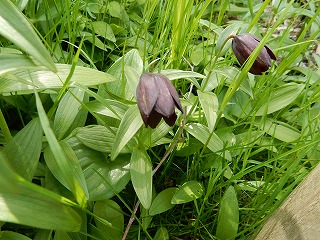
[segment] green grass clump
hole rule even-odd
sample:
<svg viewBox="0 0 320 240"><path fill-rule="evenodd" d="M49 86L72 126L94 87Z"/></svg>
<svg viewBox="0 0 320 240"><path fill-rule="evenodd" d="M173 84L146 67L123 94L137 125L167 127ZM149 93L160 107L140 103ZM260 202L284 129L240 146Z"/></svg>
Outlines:
<svg viewBox="0 0 320 240"><path fill-rule="evenodd" d="M290 1L170 1L135 0L125 1L82 0L72 1L50 0L16 1L2 0L0 11L0 107L0 152L0 238L7 239L218 239L245 239L255 235L267 218L318 163L320 156L320 85L320 58L316 50L320 33L320 10L318 1L312 0L300 2ZM162 73L170 79L178 92L184 112L177 112L178 118L174 126L170 127L163 121L154 129L144 127L136 101L136 87L143 72ZM240 66L231 48L229 36L249 32L262 40L244 66ZM265 43L273 50L277 57L268 72L256 76L248 72Z"/></svg>

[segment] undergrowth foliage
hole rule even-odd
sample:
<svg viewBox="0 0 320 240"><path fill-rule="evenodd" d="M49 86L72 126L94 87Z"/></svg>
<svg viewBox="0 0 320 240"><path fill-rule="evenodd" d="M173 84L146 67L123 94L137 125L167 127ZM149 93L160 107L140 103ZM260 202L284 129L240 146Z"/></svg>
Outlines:
<svg viewBox="0 0 320 240"><path fill-rule="evenodd" d="M283 202L286 197L317 164L320 158L319 114L320 110L320 55L315 52L320 34L320 10L318 1L225 1L172 0L168 1L136 0L119 1L89 0L64 1L38 0L20 1L0 0L0 92L1 96L0 127L0 239L242 239L255 235L266 218ZM181 105L171 99L172 106L181 109L166 115L177 116L175 122L170 119L170 126L163 120L153 128L144 126L137 104L139 79L145 72L161 74L171 81L179 96ZM261 40L254 43L256 47L245 62L238 62L232 50L230 37L248 33ZM267 64L268 70L260 75L254 75L249 72L266 45L273 51L278 59Z"/></svg>

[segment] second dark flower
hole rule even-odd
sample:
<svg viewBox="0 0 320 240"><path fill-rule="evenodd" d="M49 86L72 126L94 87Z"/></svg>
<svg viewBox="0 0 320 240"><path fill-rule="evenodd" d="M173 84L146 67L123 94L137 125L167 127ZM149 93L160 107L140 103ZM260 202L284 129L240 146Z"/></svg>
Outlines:
<svg viewBox="0 0 320 240"><path fill-rule="evenodd" d="M247 60L250 55L258 45L260 41L259 39L254 36L250 34L244 34L240 35L233 35L228 38L233 38L232 43L232 48L238 60L241 65ZM275 55L269 47L265 45L262 49L252 66L249 72L256 75L261 75L261 74L269 69L271 65L271 59L276 60L276 56Z"/></svg>

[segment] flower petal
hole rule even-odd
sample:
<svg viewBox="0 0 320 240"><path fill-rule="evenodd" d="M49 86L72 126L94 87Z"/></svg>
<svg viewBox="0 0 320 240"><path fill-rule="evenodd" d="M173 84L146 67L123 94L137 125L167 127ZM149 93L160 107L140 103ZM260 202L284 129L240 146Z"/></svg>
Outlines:
<svg viewBox="0 0 320 240"><path fill-rule="evenodd" d="M166 77L165 76L160 74L156 74L156 83L159 90L159 92L156 103L154 107L155 111L156 111L164 116L169 117L174 113L175 102L174 101L168 88L166 83L165 82Z"/></svg>
<svg viewBox="0 0 320 240"><path fill-rule="evenodd" d="M154 109L150 114L145 123L146 128L147 127L149 126L154 129L159 123L162 117L162 115L156 111Z"/></svg>
<svg viewBox="0 0 320 240"><path fill-rule="evenodd" d="M165 121L169 126L173 126L177 118L177 116L175 112L169 117L163 117L163 118Z"/></svg>
<svg viewBox="0 0 320 240"><path fill-rule="evenodd" d="M156 83L155 79L154 74L146 73L144 73L140 78L139 84L138 84L136 92L138 106L142 117L145 123L145 118L148 118L156 103L159 94L159 90Z"/></svg>
<svg viewBox="0 0 320 240"><path fill-rule="evenodd" d="M175 103L175 106L182 112L183 112L179 97L179 96L176 90L169 79L166 77L164 78L163 79L163 80L167 87Z"/></svg>

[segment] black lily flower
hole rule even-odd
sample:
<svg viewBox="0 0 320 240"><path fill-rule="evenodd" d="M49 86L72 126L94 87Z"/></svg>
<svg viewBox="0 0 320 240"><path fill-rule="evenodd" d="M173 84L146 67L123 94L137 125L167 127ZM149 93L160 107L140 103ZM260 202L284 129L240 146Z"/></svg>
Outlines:
<svg viewBox="0 0 320 240"><path fill-rule="evenodd" d="M254 36L250 34L244 34L240 35L233 35L228 38L233 38L232 43L232 48L238 60L241 65L247 60L250 55L258 45L260 41L259 39ZM271 65L271 59L276 60L276 56L275 55L269 47L265 45L262 49L252 66L249 72L256 75L261 75L261 74L269 69Z"/></svg>
<svg viewBox="0 0 320 240"><path fill-rule="evenodd" d="M155 128L158 124L162 117L168 125L173 126L177 118L175 111L175 107L179 109L182 113L182 107L176 90L170 81L167 77L161 74L145 73L141 75L139 83L136 91L137 101L141 116L143 120L146 127L150 126L151 128Z"/></svg>

